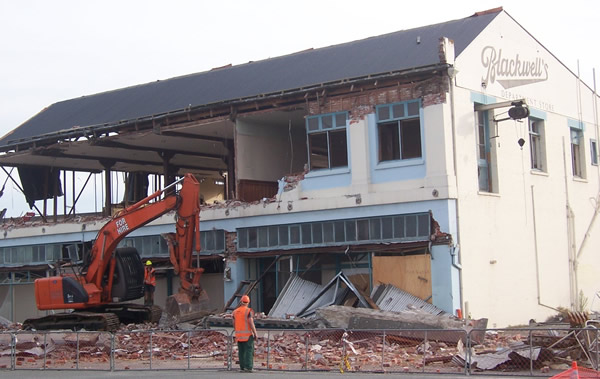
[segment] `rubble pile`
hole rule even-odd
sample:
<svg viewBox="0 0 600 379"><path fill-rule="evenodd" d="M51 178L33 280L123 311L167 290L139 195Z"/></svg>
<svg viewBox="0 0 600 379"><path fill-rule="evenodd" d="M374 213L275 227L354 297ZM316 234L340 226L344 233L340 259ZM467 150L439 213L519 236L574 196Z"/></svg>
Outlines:
<svg viewBox="0 0 600 379"><path fill-rule="evenodd" d="M147 368L150 358L157 364L167 361L172 362L191 359L197 369L207 366L222 368L227 361L228 335L218 331L209 330L187 331L163 331L155 329L156 325L146 324L132 324L123 327L113 334L108 332L65 331L59 332L28 332L14 331L16 365L31 368L77 368L89 368L104 369L109 368L111 355L125 370L141 364ZM13 333L0 333L0 369L10 367L10 360L12 353Z"/></svg>

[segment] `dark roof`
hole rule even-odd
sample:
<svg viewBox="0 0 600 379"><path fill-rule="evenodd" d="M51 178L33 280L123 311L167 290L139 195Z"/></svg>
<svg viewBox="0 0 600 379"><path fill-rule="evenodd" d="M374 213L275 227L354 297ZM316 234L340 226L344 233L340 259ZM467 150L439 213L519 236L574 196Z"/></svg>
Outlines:
<svg viewBox="0 0 600 379"><path fill-rule="evenodd" d="M44 134L66 131L76 127L91 127L167 113L182 109L291 90L347 79L359 78L374 74L398 71L439 64L439 37L448 37L454 41L457 57L479 33L501 12L501 8L496 10L453 21L397 32L318 49L314 49L274 58L149 83L58 102L45 109L0 139L0 147L14 145L16 140L25 140Z"/></svg>

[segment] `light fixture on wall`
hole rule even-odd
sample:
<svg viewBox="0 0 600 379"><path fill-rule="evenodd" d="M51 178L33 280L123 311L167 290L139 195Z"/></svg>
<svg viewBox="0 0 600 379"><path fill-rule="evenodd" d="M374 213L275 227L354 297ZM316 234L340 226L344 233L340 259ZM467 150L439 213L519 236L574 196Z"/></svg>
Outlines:
<svg viewBox="0 0 600 379"><path fill-rule="evenodd" d="M499 122L512 119L513 120L520 120L529 116L530 112L527 104L525 99L519 99L521 100L508 101L490 104L475 104L475 111L483 111L501 108L511 107L508 111L508 117L499 119L494 118L494 122Z"/></svg>
<svg viewBox="0 0 600 379"><path fill-rule="evenodd" d="M490 138L494 138L498 137L498 123L502 121L511 120L519 121L530 116L530 111L525 99L520 99L518 100L501 102L490 104L475 104L475 111L479 112L484 111L510 107L508 111L500 114L508 113L508 117L500 118L498 119L494 117L493 120L495 128L495 136ZM522 148L526 141L522 138L518 140L518 145Z"/></svg>
<svg viewBox="0 0 600 379"><path fill-rule="evenodd" d="M515 120L520 120L524 118L527 118L530 114L529 108L528 107L526 103L525 103L523 99L522 101L513 102L511 107L508 112L509 118Z"/></svg>

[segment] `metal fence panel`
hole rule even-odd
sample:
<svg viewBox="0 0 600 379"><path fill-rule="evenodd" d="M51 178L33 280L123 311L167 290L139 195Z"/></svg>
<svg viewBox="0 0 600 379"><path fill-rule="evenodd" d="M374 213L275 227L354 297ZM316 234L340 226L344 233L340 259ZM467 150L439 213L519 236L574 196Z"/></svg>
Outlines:
<svg viewBox="0 0 600 379"><path fill-rule="evenodd" d="M47 342L46 333L30 332L20 332L15 334L15 350L14 369L44 369L47 352L46 345ZM54 347L50 347L48 350L52 351Z"/></svg>
<svg viewBox="0 0 600 379"><path fill-rule="evenodd" d="M133 330L131 331L118 331L113 334L114 343L113 354L113 370L148 370L152 369L151 362L152 336L153 332L149 330Z"/></svg>
<svg viewBox="0 0 600 379"><path fill-rule="evenodd" d="M519 328L489 329L485 330L486 338L482 343L474 343L472 338L468 338L471 344L468 357L461 356L465 361L471 375L497 375L501 373L537 377L548 377L559 374L569 369L573 361L579 362L579 365L597 369L598 345L598 333L596 328L555 328L551 327L543 328ZM477 332L474 328L469 334Z"/></svg>
<svg viewBox="0 0 600 379"><path fill-rule="evenodd" d="M209 330L194 330L186 332L189 338L189 344L186 350L187 365L187 369L227 370L229 366L230 346L231 345L229 333L225 330L207 329Z"/></svg>
<svg viewBox="0 0 600 379"><path fill-rule="evenodd" d="M255 347L254 369L258 370L281 371L371 372L427 374L504 375L538 377L548 377L565 372L575 361L582 370L598 370L599 354L599 332L594 324L577 328L557 328L553 327L457 330L439 329L401 329L367 330L324 329L304 330L259 329ZM238 352L231 331L212 329L178 330L155 330L145 329L114 332L18 331L0 333L0 370L171 370L238 370Z"/></svg>
<svg viewBox="0 0 600 379"><path fill-rule="evenodd" d="M10 332L0 332L0 370L8 370L13 369L14 365L14 338L14 334Z"/></svg>
<svg viewBox="0 0 600 379"><path fill-rule="evenodd" d="M307 340L309 332L305 330L293 329L295 330L270 330L266 334L264 330L258 330L258 337L255 343L255 357L254 366L256 370L267 369L272 370L287 371L291 370L296 371L306 370L307 348ZM239 364L238 359L234 365L234 369ZM237 351L237 344L232 347ZM233 356L237 359L237 352Z"/></svg>
<svg viewBox="0 0 600 379"><path fill-rule="evenodd" d="M306 369L310 371L338 371L342 362L343 348L342 338L345 332L343 329L315 329L307 332L308 336L307 341L307 364Z"/></svg>
<svg viewBox="0 0 600 379"><path fill-rule="evenodd" d="M341 360L339 364L340 371L344 372L348 371L361 372L385 372L385 331L379 330L350 330L343 333L340 341L342 349Z"/></svg>
<svg viewBox="0 0 600 379"><path fill-rule="evenodd" d="M59 332L54 331L46 333L47 348L45 366L46 369L66 370L111 370L110 360L111 356L112 334L108 332L86 331L73 332L71 331L63 331Z"/></svg>

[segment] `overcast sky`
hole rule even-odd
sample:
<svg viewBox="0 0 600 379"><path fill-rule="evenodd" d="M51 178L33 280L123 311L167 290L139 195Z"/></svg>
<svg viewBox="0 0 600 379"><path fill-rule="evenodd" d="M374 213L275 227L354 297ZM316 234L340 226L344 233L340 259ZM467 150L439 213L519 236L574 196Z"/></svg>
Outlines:
<svg viewBox="0 0 600 379"><path fill-rule="evenodd" d="M336 0L269 1L265 0L228 1L80 0L0 0L0 135L4 135L46 107L59 101L100 92L207 70L229 64L239 64L411 28L467 17L476 12L502 6L508 13L553 54L594 89L593 68L600 69L600 57L598 20L600 0L572 0L568 2L553 2L537 0L422 1ZM9 215L17 216L23 213L24 197L20 194L12 195L6 194L0 198L0 208L9 207ZM0 171L0 189L7 176Z"/></svg>

